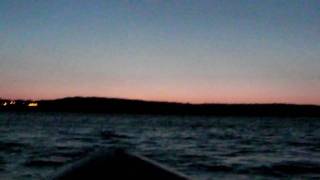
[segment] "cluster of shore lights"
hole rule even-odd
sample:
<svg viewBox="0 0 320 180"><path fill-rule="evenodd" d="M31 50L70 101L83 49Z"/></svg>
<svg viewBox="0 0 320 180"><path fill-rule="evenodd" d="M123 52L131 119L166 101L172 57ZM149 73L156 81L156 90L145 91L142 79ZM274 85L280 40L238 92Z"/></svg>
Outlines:
<svg viewBox="0 0 320 180"><path fill-rule="evenodd" d="M38 103L36 102L30 102L29 104L28 102L28 107L37 107L38 105Z"/></svg>
<svg viewBox="0 0 320 180"><path fill-rule="evenodd" d="M2 105L3 106L15 105L16 103L16 101L12 101L8 102L4 102L1 104L0 103L0 107ZM38 105L38 103L33 101L34 102L31 102L27 103L27 106L30 107L37 107Z"/></svg>

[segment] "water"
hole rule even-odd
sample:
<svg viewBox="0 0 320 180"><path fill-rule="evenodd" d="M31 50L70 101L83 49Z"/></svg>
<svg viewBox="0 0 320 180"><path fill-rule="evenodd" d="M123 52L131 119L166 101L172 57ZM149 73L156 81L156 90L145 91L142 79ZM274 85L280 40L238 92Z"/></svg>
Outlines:
<svg viewBox="0 0 320 180"><path fill-rule="evenodd" d="M216 117L159 116L149 115L107 115L55 113L8 113L0 112L0 179L44 179L49 176L62 166L73 162L98 148L121 147L148 157L169 166L190 176L195 179L248 179L259 178L263 179L286 178L320 178L320 118L282 118Z"/></svg>

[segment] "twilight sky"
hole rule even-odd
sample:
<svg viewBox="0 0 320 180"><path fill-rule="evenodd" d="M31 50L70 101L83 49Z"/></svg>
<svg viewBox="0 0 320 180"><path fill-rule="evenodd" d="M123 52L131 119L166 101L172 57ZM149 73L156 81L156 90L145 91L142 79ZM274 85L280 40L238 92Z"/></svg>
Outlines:
<svg viewBox="0 0 320 180"><path fill-rule="evenodd" d="M49 99L67 96L96 96L199 103L205 102L224 103L289 103L320 104L320 0L239 0L235 1L205 0L58 0L51 1L38 0L0 0L0 98Z"/></svg>

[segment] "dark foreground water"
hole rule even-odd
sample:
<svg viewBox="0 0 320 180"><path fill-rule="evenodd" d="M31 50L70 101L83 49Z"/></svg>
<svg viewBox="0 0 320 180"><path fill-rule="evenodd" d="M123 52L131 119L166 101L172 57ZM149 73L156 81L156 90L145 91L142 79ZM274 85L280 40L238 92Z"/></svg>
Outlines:
<svg viewBox="0 0 320 180"><path fill-rule="evenodd" d="M102 147L122 147L165 164L196 179L251 179L256 178L260 179L287 178L320 178L320 118L251 118L229 117L194 117L172 116L124 115L99 115L44 113L1 113L0 115L0 179L45 179L57 169L73 162L91 152Z"/></svg>

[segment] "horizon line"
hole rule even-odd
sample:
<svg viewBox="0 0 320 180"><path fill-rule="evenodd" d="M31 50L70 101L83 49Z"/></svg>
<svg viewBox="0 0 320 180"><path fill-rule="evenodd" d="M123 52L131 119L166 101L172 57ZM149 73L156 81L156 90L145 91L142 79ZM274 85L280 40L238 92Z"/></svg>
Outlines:
<svg viewBox="0 0 320 180"><path fill-rule="evenodd" d="M256 102L250 103L240 103L220 102L206 102L196 103L190 102L174 101L158 100L146 99L142 99L123 97L115 97L95 96L63 96L65 97L49 98L40 98L36 99L28 98L6 98L0 97L0 100L4 100L19 101L19 100L24 101L51 101L64 99L71 98L91 98L110 99L116 99L121 100L138 101L149 102L162 103L166 103L181 104L200 105L249 105L293 105L312 106L320 106L320 104L307 104L301 103L281 102L276 102L260 103Z"/></svg>

